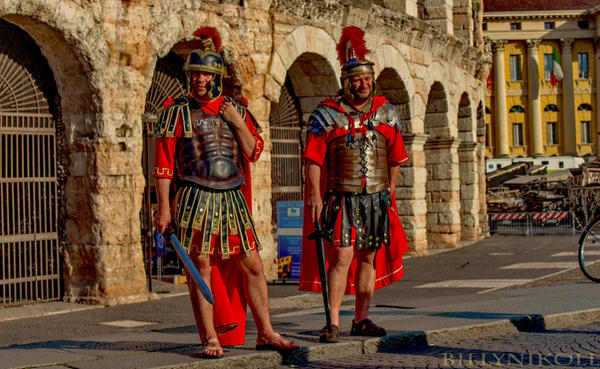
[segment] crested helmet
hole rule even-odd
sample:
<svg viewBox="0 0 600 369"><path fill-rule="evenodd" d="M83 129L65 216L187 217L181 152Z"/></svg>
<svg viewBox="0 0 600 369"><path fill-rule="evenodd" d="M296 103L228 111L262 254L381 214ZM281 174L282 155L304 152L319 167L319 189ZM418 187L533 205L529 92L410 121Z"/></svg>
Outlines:
<svg viewBox="0 0 600 369"><path fill-rule="evenodd" d="M364 39L364 31L354 25L343 28L340 40L337 46L338 59L342 67L342 71L340 80L342 87L342 94L349 100L353 99L355 96L350 83L350 77L357 75L366 73L374 75L373 62L369 61L366 57L370 52L366 47L366 43ZM373 81L373 91L375 87L375 83Z"/></svg>

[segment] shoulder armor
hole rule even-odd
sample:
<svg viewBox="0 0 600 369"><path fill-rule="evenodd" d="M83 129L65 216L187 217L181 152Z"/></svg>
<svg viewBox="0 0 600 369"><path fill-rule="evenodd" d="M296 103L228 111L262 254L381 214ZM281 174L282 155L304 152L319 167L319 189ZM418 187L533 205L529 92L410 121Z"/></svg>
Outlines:
<svg viewBox="0 0 600 369"><path fill-rule="evenodd" d="M184 96L174 101L163 111L155 128L155 137L174 137L174 132L179 121L183 123L184 135L186 137L192 137L191 120L189 106L189 100Z"/></svg>
<svg viewBox="0 0 600 369"><path fill-rule="evenodd" d="M374 124L386 124L392 127L395 127L399 132L402 128L401 124L400 113L395 105L394 105L389 102L387 102L379 108L373 117Z"/></svg>
<svg viewBox="0 0 600 369"><path fill-rule="evenodd" d="M236 100L232 98L226 97L226 99L229 98L232 102L238 112L241 116L244 121L246 120L247 108L247 107L243 105L239 102Z"/></svg>
<svg viewBox="0 0 600 369"><path fill-rule="evenodd" d="M311 115L309 119L310 130L320 135L323 131L327 132L331 131L335 127L342 128L346 127L349 123L348 119L345 114L334 109L326 105L319 105Z"/></svg>

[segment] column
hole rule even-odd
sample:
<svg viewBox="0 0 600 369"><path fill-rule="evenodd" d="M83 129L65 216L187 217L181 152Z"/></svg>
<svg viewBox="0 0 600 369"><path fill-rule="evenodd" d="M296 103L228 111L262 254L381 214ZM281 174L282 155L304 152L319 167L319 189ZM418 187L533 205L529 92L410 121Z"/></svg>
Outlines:
<svg viewBox="0 0 600 369"><path fill-rule="evenodd" d="M528 52L528 85L529 107L529 113L531 141L530 155L535 156L544 156L543 145L543 133L541 107L539 90L538 61L538 47L540 43L540 40L527 40Z"/></svg>
<svg viewBox="0 0 600 369"><path fill-rule="evenodd" d="M506 90L505 68L504 57L504 48L506 41L504 40L497 40L493 42L494 62L494 97L495 103L496 153L495 157L509 157L508 131L507 113Z"/></svg>
<svg viewBox="0 0 600 369"><path fill-rule="evenodd" d="M563 125L565 141L565 154L570 155L577 156L575 111L574 104L573 72L572 70L572 47L573 39L561 39L561 66L563 71L564 77L562 81Z"/></svg>

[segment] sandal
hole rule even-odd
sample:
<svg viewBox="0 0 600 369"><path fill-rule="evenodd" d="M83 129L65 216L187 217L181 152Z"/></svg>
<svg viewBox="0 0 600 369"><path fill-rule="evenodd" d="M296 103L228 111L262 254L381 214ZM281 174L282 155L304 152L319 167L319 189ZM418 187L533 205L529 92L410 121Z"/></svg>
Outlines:
<svg viewBox="0 0 600 369"><path fill-rule="evenodd" d="M284 338L280 334L275 334L270 340L266 338L262 337L257 338L256 350L272 350L282 352L290 352L300 347L293 342Z"/></svg>
<svg viewBox="0 0 600 369"><path fill-rule="evenodd" d="M319 338L319 342L324 343L337 343L339 340L339 329L337 325L332 325L332 328L330 329L325 325L320 332Z"/></svg>
<svg viewBox="0 0 600 369"><path fill-rule="evenodd" d="M375 324L369 319L365 319L357 323L353 319L352 326L350 336L363 336L378 337L385 336L388 334L384 328L380 327Z"/></svg>
<svg viewBox="0 0 600 369"><path fill-rule="evenodd" d="M219 342L218 338L215 337L207 339L203 344L203 348L199 356L203 358L214 359L220 358L224 355L223 350Z"/></svg>

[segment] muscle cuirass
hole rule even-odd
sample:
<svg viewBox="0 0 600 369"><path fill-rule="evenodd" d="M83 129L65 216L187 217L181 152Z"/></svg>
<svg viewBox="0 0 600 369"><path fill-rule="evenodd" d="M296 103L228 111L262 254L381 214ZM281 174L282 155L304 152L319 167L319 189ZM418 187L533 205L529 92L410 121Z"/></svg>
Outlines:
<svg viewBox="0 0 600 369"><path fill-rule="evenodd" d="M364 186L366 195L388 189L389 183L385 136L376 130L370 130L364 133L357 133L353 141L349 142L346 134L336 138L329 143L328 150L328 188L342 192L363 193L363 177L365 181Z"/></svg>
<svg viewBox="0 0 600 369"><path fill-rule="evenodd" d="M234 134L229 126L220 116L207 114L202 109L192 110L190 115L193 133L191 138L184 137L178 140L176 152L177 166L180 180L195 183L204 187L222 190L237 188L245 181L241 172L240 151Z"/></svg>

